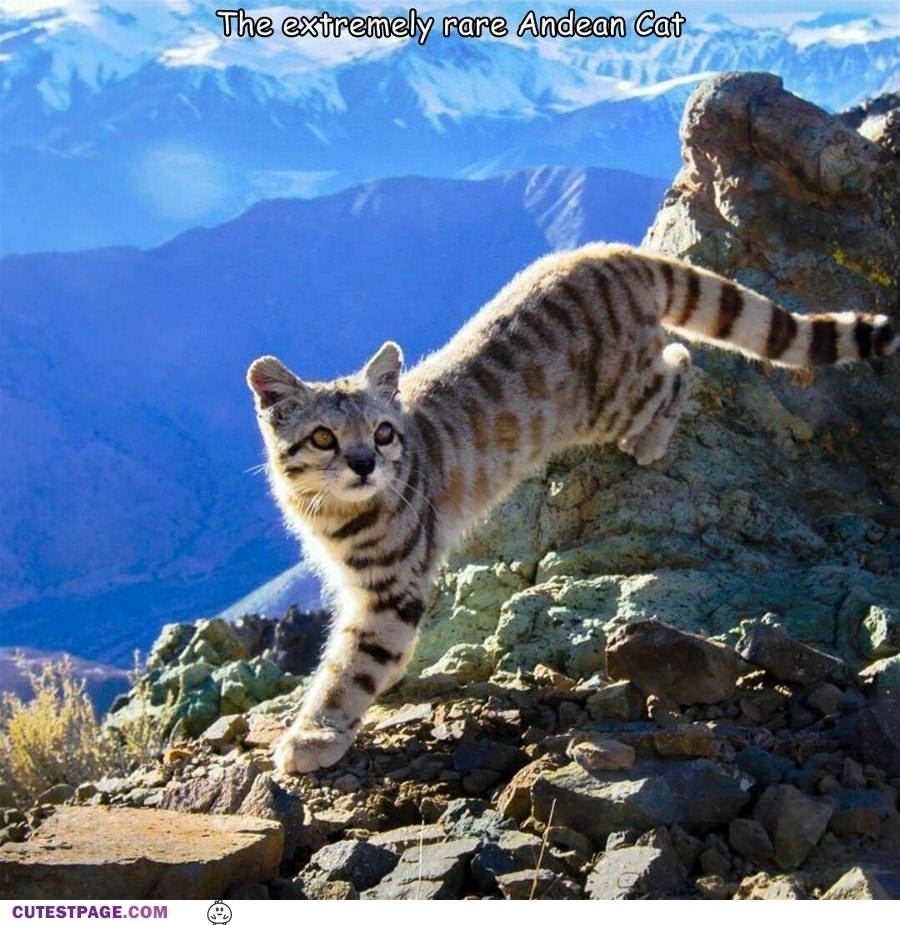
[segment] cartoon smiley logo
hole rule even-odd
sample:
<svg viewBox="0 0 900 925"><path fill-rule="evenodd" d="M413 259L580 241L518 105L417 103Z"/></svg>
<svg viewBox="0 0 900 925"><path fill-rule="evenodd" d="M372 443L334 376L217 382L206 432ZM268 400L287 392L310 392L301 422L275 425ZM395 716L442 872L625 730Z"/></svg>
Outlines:
<svg viewBox="0 0 900 925"><path fill-rule="evenodd" d="M207 911L207 920L214 925L225 925L232 920L232 912L229 906L219 899L209 907Z"/></svg>

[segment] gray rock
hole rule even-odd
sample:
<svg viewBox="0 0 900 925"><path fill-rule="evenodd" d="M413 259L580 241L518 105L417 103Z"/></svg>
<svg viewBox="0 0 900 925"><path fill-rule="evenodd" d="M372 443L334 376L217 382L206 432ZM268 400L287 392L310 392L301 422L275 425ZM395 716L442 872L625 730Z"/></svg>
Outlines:
<svg viewBox="0 0 900 925"><path fill-rule="evenodd" d="M369 844L384 848L399 857L407 850L419 845L429 846L446 840L447 834L442 824L435 823L428 825L410 825L377 833L369 838Z"/></svg>
<svg viewBox="0 0 900 925"><path fill-rule="evenodd" d="M238 762L225 766L213 766L206 776L179 782L174 780L167 785L159 808L186 813L220 813L231 814L237 811L248 794L253 783L259 772L259 768L251 762Z"/></svg>
<svg viewBox="0 0 900 925"><path fill-rule="evenodd" d="M590 733L580 733L573 737L566 749L566 754L582 767L590 771L621 770L631 768L635 762L635 750L630 746L613 739Z"/></svg>
<svg viewBox="0 0 900 925"><path fill-rule="evenodd" d="M629 680L645 693L670 698L679 704L717 703L734 693L738 672L738 663L732 651L723 646L655 620L648 620L621 626L608 637L606 652L608 673L612 678Z"/></svg>
<svg viewBox="0 0 900 925"><path fill-rule="evenodd" d="M605 853L588 874L585 885L585 893L588 898L599 900L645 898L661 898L680 892L684 885L683 871L677 856L673 852L650 847L632 846Z"/></svg>
<svg viewBox="0 0 900 925"><path fill-rule="evenodd" d="M845 663L840 660L793 639L782 629L760 621L756 621L744 626L744 632L735 647L737 653L745 660L764 669L775 678L781 681L807 686L820 682L829 677L841 678L848 677L850 673Z"/></svg>
<svg viewBox="0 0 900 925"><path fill-rule="evenodd" d="M752 745L736 753L735 764L743 771L755 779L757 783L763 787L783 781L794 769L794 764L789 759L775 755L758 746Z"/></svg>
<svg viewBox="0 0 900 925"><path fill-rule="evenodd" d="M729 824L728 836L730 846L734 851L755 863L760 863L770 860L774 854L774 848L768 834L760 822L755 819L739 818L732 820Z"/></svg>
<svg viewBox="0 0 900 925"><path fill-rule="evenodd" d="M492 889L501 875L523 870L533 873L541 868L552 874L562 874L566 868L547 850L542 850L542 839L532 834L513 830L502 833L496 842L487 842L481 846L471 861L471 872L476 883L486 891Z"/></svg>
<svg viewBox="0 0 900 925"><path fill-rule="evenodd" d="M395 868L376 886L362 894L364 899L458 899L463 884L468 863L478 846L478 839L468 838L428 845L411 847L404 852Z"/></svg>
<svg viewBox="0 0 900 925"><path fill-rule="evenodd" d="M884 822L898 819L893 800L879 790L845 789L835 789L827 793L827 800L835 809L828 823L829 829L839 835L856 835L877 836Z"/></svg>
<svg viewBox="0 0 900 925"><path fill-rule="evenodd" d="M754 818L762 824L774 845L774 858L779 867L785 870L791 870L800 866L824 833L834 809L829 803L808 797L791 784L769 786L760 798L754 810Z"/></svg>
<svg viewBox="0 0 900 925"><path fill-rule="evenodd" d="M60 805L72 799L75 795L75 788L65 783L61 783L49 788L39 795L36 802L39 804L48 804Z"/></svg>
<svg viewBox="0 0 900 925"><path fill-rule="evenodd" d="M512 900L568 900L581 898L582 891L578 884L555 872L543 868L532 870L519 870L499 875L496 879L497 886L505 899Z"/></svg>
<svg viewBox="0 0 900 925"><path fill-rule="evenodd" d="M300 797L267 772L256 775L237 812L244 815L275 820L283 826L285 860L290 860L299 847L317 847L324 836L319 827L315 826Z"/></svg>
<svg viewBox="0 0 900 925"><path fill-rule="evenodd" d="M900 690L887 694L880 694L860 710L842 717L837 726L837 734L843 745L852 751L865 762L882 769L891 775L900 775Z"/></svg>
<svg viewBox="0 0 900 925"><path fill-rule="evenodd" d="M812 707L823 716L837 713L846 696L842 689L831 683L826 682L816 687L807 697L807 704Z"/></svg>
<svg viewBox="0 0 900 925"><path fill-rule="evenodd" d="M312 855L303 875L321 873L329 880L339 880L351 883L359 892L374 886L384 878L398 864L398 856L385 848L355 839L348 839L325 846Z"/></svg>
<svg viewBox="0 0 900 925"><path fill-rule="evenodd" d="M612 851L635 844L640 834L634 829L611 831L605 840L605 851L608 852Z"/></svg>
<svg viewBox="0 0 900 925"><path fill-rule="evenodd" d="M613 720L630 721L639 720L644 717L644 698L631 682L626 680L612 683L601 688L587 699L585 706L590 717L595 720Z"/></svg>
<svg viewBox="0 0 900 925"><path fill-rule="evenodd" d="M860 865L850 869L828 888L821 898L825 900L900 900L900 876L896 872L886 871L870 865Z"/></svg>
<svg viewBox="0 0 900 925"><path fill-rule="evenodd" d="M232 714L234 715L223 716L218 719L202 734L201 739L213 748L217 749L232 743L241 741L250 729L247 719L242 714Z"/></svg>
<svg viewBox="0 0 900 925"><path fill-rule="evenodd" d="M661 730L654 735L654 747L661 757L702 757L713 758L719 753L719 742L711 729L702 723L676 725L666 729Z"/></svg>
<svg viewBox="0 0 900 925"><path fill-rule="evenodd" d="M691 831L705 833L735 817L750 798L740 781L709 760L698 760L667 765L641 762L628 771L591 773L573 763L555 771L544 773L537 779L532 790L533 814L539 821L548 822L554 801L553 824L568 826L602 844L611 832L634 828L643 831L659 826L676 823Z"/></svg>

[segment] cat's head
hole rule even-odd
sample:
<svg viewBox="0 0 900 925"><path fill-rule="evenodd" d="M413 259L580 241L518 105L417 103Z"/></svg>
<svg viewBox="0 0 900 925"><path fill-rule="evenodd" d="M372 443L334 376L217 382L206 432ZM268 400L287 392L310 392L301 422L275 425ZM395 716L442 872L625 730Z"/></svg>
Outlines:
<svg viewBox="0 0 900 925"><path fill-rule="evenodd" d="M362 503L381 492L390 491L401 465L404 440L404 416L397 392L403 357L399 346L387 341L361 371L351 376L326 383L304 382L274 357L264 356L251 363L246 379L254 395L258 420L267 447L272 474L281 479L291 495L306 501L312 511L322 502Z"/></svg>

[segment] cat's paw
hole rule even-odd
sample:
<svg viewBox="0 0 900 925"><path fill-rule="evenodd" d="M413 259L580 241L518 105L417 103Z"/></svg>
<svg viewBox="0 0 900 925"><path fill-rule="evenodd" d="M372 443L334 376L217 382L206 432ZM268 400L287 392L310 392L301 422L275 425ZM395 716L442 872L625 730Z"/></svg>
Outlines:
<svg viewBox="0 0 900 925"><path fill-rule="evenodd" d="M312 722L301 722L289 728L276 743L273 756L277 768L286 773L305 773L333 765L346 753L353 741L353 734L334 727L318 725Z"/></svg>

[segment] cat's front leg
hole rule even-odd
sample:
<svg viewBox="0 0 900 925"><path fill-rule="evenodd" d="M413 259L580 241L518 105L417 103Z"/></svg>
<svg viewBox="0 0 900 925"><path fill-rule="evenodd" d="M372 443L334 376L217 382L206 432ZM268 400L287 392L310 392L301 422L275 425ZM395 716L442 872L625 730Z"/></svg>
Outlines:
<svg viewBox="0 0 900 925"><path fill-rule="evenodd" d="M351 746L365 711L379 694L392 685L410 657L419 623L424 612L424 597L418 586L398 590L393 587L389 594L358 593L344 603L332 628L323 658L305 698L299 716L276 744L274 757L277 768L288 773L304 773L335 764Z"/></svg>

